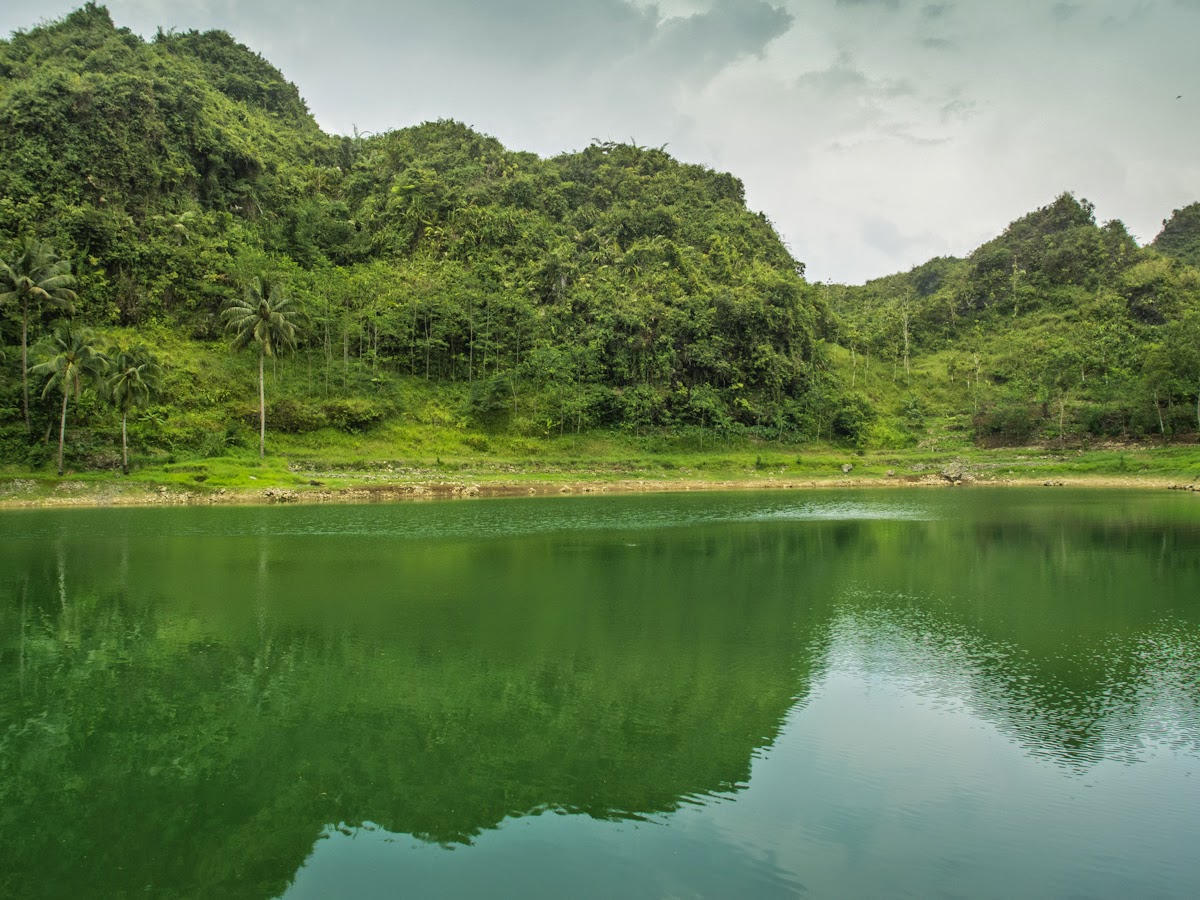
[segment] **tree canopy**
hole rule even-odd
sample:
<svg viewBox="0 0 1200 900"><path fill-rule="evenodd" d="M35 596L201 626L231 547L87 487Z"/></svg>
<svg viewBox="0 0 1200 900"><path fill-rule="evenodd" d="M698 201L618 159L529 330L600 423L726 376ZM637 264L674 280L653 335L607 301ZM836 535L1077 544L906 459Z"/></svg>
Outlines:
<svg viewBox="0 0 1200 900"><path fill-rule="evenodd" d="M931 413L964 420L967 432L981 442L1189 433L1200 397L1194 366L1199 204L1177 210L1152 246L1140 248L1120 221L1097 223L1091 203L1064 193L962 259L940 258L860 287L811 284L766 217L746 208L743 184L733 175L678 161L661 149L605 141L547 159L511 149L459 122L442 120L372 135L329 135L317 126L295 86L258 54L223 32L161 31L150 41L114 24L106 8L90 3L67 16L0 40L0 258L11 267L29 241L53 250L78 323L99 329L131 329L134 344L153 332L189 348L221 341L224 309L258 276L279 284L306 310L308 327L296 343L306 369L273 428L367 427L400 409L399 395L417 382L446 396L442 417L474 428L537 435L602 428L642 435L667 428L677 432L881 445L917 440ZM244 388L205 371L205 391L179 391L165 378L162 403L198 422L171 447L205 453L216 422L248 418L234 400ZM7 304L0 339L9 345L36 343L57 309ZM0 385L0 431L21 403L13 392L27 365L8 352Z"/></svg>
<svg viewBox="0 0 1200 900"><path fill-rule="evenodd" d="M1041 438L1056 441L1148 435L1163 437L1196 432L1200 407L1200 372L1194 361L1200 335L1193 324L1200 309L1200 271L1163 247L1180 247L1189 214L1178 212L1152 246L1140 249L1120 221L1097 224L1091 203L1065 193L1048 205L1013 222L1001 235L978 248L966 259L941 258L861 287L834 289L837 339L867 360L882 361L889 373L900 371L907 338L910 353L924 360L920 384L902 384L903 403L918 402L935 378L942 404L967 419L979 443L1021 443Z"/></svg>
<svg viewBox="0 0 1200 900"><path fill-rule="evenodd" d="M38 230L78 264L80 314L89 324L137 327L164 321L216 338L222 305L235 298L251 272L291 281L308 299L320 351L380 368L438 382L480 382L475 410L485 418L490 394L542 395L558 424L635 426L699 423L713 403L731 423L804 431L811 386L823 366L814 348L822 312L802 272L765 217L746 210L742 183L732 175L678 162L662 150L607 142L549 159L514 151L456 121L432 122L379 135L338 137L320 132L294 86L260 56L221 32L161 32L150 42L114 24L105 8L90 3L62 20L15 34L0 50L0 241ZM701 403L691 396L699 384L715 392Z"/></svg>

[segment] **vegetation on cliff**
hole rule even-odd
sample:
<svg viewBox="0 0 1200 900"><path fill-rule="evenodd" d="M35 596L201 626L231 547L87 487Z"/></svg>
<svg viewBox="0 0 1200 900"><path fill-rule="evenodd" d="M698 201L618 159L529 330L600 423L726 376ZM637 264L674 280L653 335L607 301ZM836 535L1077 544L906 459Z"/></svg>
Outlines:
<svg viewBox="0 0 1200 900"><path fill-rule="evenodd" d="M912 438L933 418L978 444L1067 443L1146 437L1163 439L1196 434L1200 420L1200 271L1187 262L1186 217L1178 211L1153 247L1139 248L1119 220L1097 225L1092 205L1065 193L1050 204L1016 221L965 259L941 258L861 287L831 287L829 300L836 314L834 339L846 350L839 372L865 388L873 403ZM882 442L906 439L903 433L881 437Z"/></svg>
<svg viewBox="0 0 1200 900"><path fill-rule="evenodd" d="M778 442L876 448L1185 436L1197 432L1200 404L1200 204L1177 210L1153 246L1139 247L1119 221L1098 226L1090 205L1067 194L1017 222L965 259L940 259L860 287L810 285L767 219L746 209L742 184L732 175L678 162L662 150L607 142L548 159L512 150L456 121L431 122L379 135L328 136L314 123L296 87L260 56L222 32L161 32L148 41L114 24L105 8L90 3L65 18L0 41L0 259L14 264L32 239L68 267L70 302L5 290L0 333L0 452L17 467L48 465L62 401L55 393L23 399L27 370L53 359L52 333L66 314L113 347L147 344L163 367L160 389L123 413L105 401L101 376L72 403L64 450L72 468L117 467L125 432L137 459L168 461L251 452L261 415L286 449L310 452L367 434L399 459L423 446L457 455L483 454L497 441L545 442L591 433L636 445L666 434L682 448ZM281 285L303 315L294 354L264 364L261 411L257 367L231 354L223 315L260 279Z"/></svg>

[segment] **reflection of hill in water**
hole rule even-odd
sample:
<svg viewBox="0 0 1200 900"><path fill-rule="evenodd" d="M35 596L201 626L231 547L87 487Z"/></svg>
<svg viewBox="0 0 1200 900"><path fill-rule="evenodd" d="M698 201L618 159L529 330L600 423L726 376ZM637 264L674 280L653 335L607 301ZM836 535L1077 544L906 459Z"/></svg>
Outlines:
<svg viewBox="0 0 1200 900"><path fill-rule="evenodd" d="M857 597L832 625L828 668L886 677L900 682L916 693L935 699L953 698L962 701L973 715L996 726L1031 754L1048 759L1077 773L1104 759L1135 760L1150 742L1198 751L1200 745L1200 634L1176 623L1095 648L1083 660L1094 669L1095 680L1088 683L1060 659L1051 667L1019 646L989 642L961 624L911 609L899 610L885 602L893 598Z"/></svg>
<svg viewBox="0 0 1200 900"><path fill-rule="evenodd" d="M933 523L900 528L891 523L877 525L856 544L867 556L866 576L846 579L830 644L855 647L855 656L869 667L908 678L918 689L936 693L956 692L970 702L973 712L1011 735L1030 751L1076 770L1104 758L1129 758L1151 740L1200 747L1200 554L1200 528L1122 516L1117 520L1097 521L1077 510L1042 508L1035 520Z"/></svg>
<svg viewBox="0 0 1200 900"><path fill-rule="evenodd" d="M161 536L128 541L61 537L41 541L31 556L0 545L1 576L0 697L0 892L22 896L151 892L270 896L282 891L328 822L366 822L435 842L460 843L508 818L547 808L624 819L671 811L686 799L735 792L748 781L752 757L773 741L788 710L850 648L860 665L910 679L922 690L962 692L976 711L1029 748L1074 768L1130 750L1164 719L1174 740L1197 740L1197 612L1193 595L1200 578L1198 531L1153 521L1112 524L1042 510L1042 514L908 521L736 521L683 528L565 533L494 541L400 541L373 537Z"/></svg>
<svg viewBox="0 0 1200 900"><path fill-rule="evenodd" d="M161 582L161 562L128 557L123 580L70 574L120 571L122 562L83 542L64 547L65 606L59 597L54 549L3 621L24 638L4 646L1 732L10 728L5 754L20 763L0 778L3 848L0 885L21 896L131 892L151 883L185 891L270 896L283 889L328 822L371 822L435 842L461 842L509 817L549 808L612 819L672 811L686 798L734 792L747 782L753 754L772 741L788 709L807 684L808 615L789 562L792 541L751 526L683 541L647 534L634 546L609 538L539 538L492 544L432 544L384 562L371 546L353 550L336 583L328 574L345 550L250 541L239 553L224 542L192 550L196 574ZM156 601L148 601L141 584L155 584ZM753 584L736 573L754 570Z"/></svg>

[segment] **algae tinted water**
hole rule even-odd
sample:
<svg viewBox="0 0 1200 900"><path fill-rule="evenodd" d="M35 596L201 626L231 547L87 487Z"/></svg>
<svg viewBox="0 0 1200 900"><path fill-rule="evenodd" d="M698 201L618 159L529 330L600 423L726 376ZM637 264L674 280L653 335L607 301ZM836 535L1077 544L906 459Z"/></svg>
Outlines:
<svg viewBox="0 0 1200 900"><path fill-rule="evenodd" d="M0 895L17 897L772 896L1200 896L1200 503L1195 495L974 489L945 491L718 494L343 507L17 511L0 514Z"/></svg>

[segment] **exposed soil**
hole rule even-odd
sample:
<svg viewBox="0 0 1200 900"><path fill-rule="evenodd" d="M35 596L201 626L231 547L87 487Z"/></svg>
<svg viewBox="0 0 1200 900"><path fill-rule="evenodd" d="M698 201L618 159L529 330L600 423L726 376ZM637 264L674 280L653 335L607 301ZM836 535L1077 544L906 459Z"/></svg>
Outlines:
<svg viewBox="0 0 1200 900"><path fill-rule="evenodd" d="M292 488L189 489L75 481L61 481L50 495L37 493L35 481L15 480L0 487L0 508L282 504L357 503L477 499L536 496L755 490L797 490L859 488L897 489L996 486L1028 486L1182 490L1200 493L1199 484L1180 484L1158 477L1067 476L1048 480L1013 477L976 477L968 472L933 472L878 478L789 479L771 478L719 480L657 480L504 482L500 481L459 482L381 483L333 489L323 485Z"/></svg>

